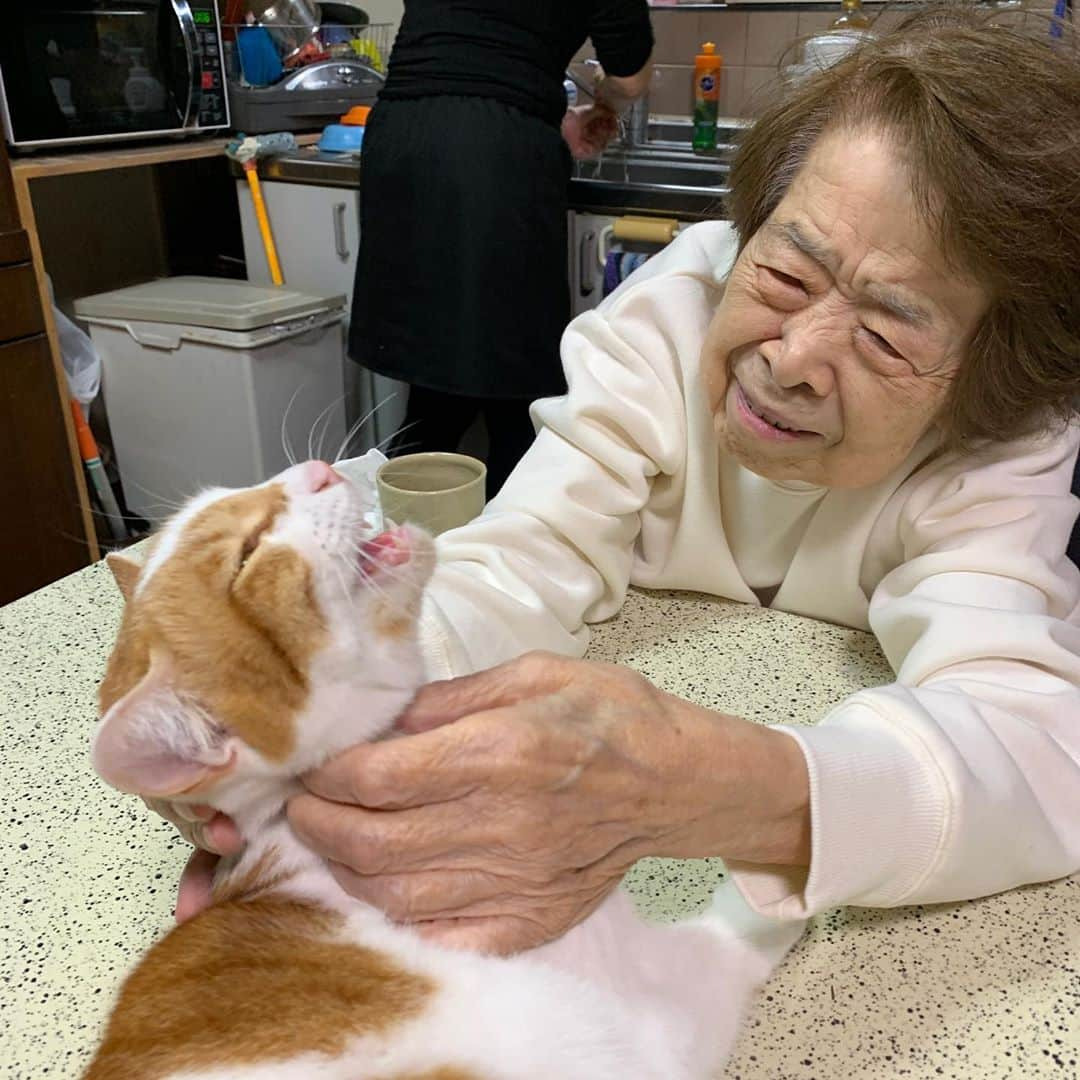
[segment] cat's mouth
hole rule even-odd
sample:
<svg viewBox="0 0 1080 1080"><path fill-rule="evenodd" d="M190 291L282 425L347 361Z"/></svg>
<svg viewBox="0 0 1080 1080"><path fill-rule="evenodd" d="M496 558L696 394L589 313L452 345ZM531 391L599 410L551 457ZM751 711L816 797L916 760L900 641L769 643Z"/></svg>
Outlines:
<svg viewBox="0 0 1080 1080"><path fill-rule="evenodd" d="M404 527L394 527L360 544L360 562L363 572L370 573L393 568L407 563L412 555L408 530Z"/></svg>

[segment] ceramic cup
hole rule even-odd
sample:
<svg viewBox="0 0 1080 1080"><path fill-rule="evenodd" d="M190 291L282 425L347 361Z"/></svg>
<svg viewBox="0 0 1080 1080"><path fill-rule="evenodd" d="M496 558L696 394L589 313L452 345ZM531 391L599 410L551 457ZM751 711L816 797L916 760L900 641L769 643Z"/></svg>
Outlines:
<svg viewBox="0 0 1080 1080"><path fill-rule="evenodd" d="M477 459L457 453L425 452L393 458L381 465L376 475L376 482L383 514L397 524L411 522L436 535L466 523L478 516L485 504L486 465Z"/></svg>

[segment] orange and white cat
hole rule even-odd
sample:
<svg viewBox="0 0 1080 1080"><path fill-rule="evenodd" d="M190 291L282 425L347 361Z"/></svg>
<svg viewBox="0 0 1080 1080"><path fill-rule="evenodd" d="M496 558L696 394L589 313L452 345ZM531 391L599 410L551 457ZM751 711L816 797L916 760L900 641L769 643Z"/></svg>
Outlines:
<svg viewBox="0 0 1080 1080"><path fill-rule="evenodd" d="M87 1080L705 1080L725 1058L748 998L799 934L797 925L743 924L719 909L676 927L649 926L637 917L624 894L617 893L560 941L518 957L498 959L434 946L341 890L320 858L301 845L284 819L284 802L300 789L297 777L350 745L385 735L425 678L416 625L422 594L435 562L434 541L413 527L371 529L372 492L311 461L250 490L211 490L195 498L162 530L145 565L112 556L111 564L128 604L100 692L101 720L92 751L95 767L116 788L150 797L211 804L233 817L248 843L243 854L218 865L213 905L154 945L124 983Z"/></svg>

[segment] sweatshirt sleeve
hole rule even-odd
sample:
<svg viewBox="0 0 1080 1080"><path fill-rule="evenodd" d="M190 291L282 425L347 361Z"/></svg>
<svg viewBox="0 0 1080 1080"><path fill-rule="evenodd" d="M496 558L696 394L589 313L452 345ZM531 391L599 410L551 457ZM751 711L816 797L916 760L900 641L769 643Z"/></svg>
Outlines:
<svg viewBox="0 0 1080 1080"><path fill-rule="evenodd" d="M654 43L649 7L646 0L600 0L594 7L589 27L589 33L598 59L607 74L624 77L636 74L648 62Z"/></svg>
<svg viewBox="0 0 1080 1080"><path fill-rule="evenodd" d="M681 377L671 338L665 334L664 297L680 284L650 282L625 286L601 308L578 317L563 335L562 352L569 390L566 396L535 402L532 416L539 429L537 439L497 496L476 521L438 538L439 564L427 592L421 635L431 676L443 678L483 669L535 648L576 656L583 654L589 637L585 623L609 618L622 606L628 584L641 515L656 476L677 470L685 456L686 424Z"/></svg>
<svg viewBox="0 0 1080 1080"><path fill-rule="evenodd" d="M897 676L891 685L860 692L843 702L815 728L785 728L805 750L811 781L812 855L809 873L793 874L745 864L731 865L738 886L758 911L782 917L804 917L841 904L888 906L966 899L1070 874L1080 868L1080 633L1078 573L1064 553L1077 508L1069 486L1080 437L1075 428L1056 438L988 453L981 461L941 460L904 485L894 522L903 560L878 583L871 599L870 623Z"/></svg>

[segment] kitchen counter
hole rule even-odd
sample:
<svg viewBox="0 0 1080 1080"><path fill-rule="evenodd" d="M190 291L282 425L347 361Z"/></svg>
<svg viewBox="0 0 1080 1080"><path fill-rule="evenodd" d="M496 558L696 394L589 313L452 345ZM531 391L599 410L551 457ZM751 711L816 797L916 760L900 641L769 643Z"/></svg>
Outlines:
<svg viewBox="0 0 1080 1080"><path fill-rule="evenodd" d="M708 220L718 216L721 199L727 189L720 183L698 186L672 183L654 184L609 179L598 175L593 163L587 162L577 166L568 186L569 209L576 211L617 215L627 213L676 217L684 221ZM296 152L264 159L258 162L259 177L264 181L346 189L360 189L361 157L350 154L321 152L313 146ZM607 154L606 162L619 164L625 155L620 149ZM234 163L231 170L237 179L242 178L242 170ZM723 174L718 164L718 176Z"/></svg>
<svg viewBox="0 0 1080 1080"><path fill-rule="evenodd" d="M101 1030L112 995L135 958L169 925L177 879L189 849L138 801L107 789L91 772L86 752L94 715L94 694L120 615L120 600L107 569L99 563L0 610L0 753L3 763L0 808L7 843L0 873L0 1080L64 1080L78 1076ZM732 1080L955 1078L998 1080L1080 1076L1080 876L972 902L881 911L841 910L819 918L759 997L723 1077ZM620 616L597 629L590 656L635 667L665 690L758 720L812 723L831 705L858 688L890 680L889 670L870 635L780 613L687 594L632 592ZM722 863L648 860L634 868L628 885L646 911L661 919L684 915L699 906L723 873Z"/></svg>

